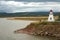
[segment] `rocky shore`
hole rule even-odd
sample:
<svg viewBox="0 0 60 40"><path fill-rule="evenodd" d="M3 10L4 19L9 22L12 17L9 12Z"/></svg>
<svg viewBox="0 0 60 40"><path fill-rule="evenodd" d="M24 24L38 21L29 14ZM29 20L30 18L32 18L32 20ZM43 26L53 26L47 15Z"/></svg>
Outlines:
<svg viewBox="0 0 60 40"><path fill-rule="evenodd" d="M49 36L57 38L59 40L60 40L60 22L40 22L36 23L33 23L29 24L26 28L22 29L20 29L13 32L17 33L24 33L34 35L45 36Z"/></svg>

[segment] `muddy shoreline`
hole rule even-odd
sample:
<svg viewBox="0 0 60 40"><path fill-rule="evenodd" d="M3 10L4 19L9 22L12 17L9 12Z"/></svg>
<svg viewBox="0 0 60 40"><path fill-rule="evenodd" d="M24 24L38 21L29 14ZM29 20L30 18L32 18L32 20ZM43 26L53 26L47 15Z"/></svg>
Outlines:
<svg viewBox="0 0 60 40"><path fill-rule="evenodd" d="M21 33L33 35L46 36L54 37L60 40L60 22L41 22L39 23L32 23L30 24L25 28L14 31L14 33L18 33L16 34Z"/></svg>

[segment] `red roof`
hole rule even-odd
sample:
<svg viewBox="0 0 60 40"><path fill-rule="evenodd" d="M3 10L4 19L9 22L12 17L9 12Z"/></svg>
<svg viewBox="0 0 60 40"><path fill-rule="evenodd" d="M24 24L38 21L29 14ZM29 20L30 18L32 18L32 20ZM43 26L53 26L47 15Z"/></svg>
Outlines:
<svg viewBox="0 0 60 40"><path fill-rule="evenodd" d="M53 12L53 10L50 10L50 12Z"/></svg>

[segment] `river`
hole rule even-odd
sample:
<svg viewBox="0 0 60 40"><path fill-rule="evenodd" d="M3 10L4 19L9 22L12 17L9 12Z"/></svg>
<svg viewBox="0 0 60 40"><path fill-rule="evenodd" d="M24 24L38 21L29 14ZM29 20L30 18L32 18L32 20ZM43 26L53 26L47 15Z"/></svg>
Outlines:
<svg viewBox="0 0 60 40"><path fill-rule="evenodd" d="M33 22L35 21L30 21L18 20L7 20L7 18L0 18L0 40L54 40L56 39L52 39L47 37L41 37L32 35L24 34L19 33L21 34L14 34L14 31L18 29L24 28L32 22Z"/></svg>

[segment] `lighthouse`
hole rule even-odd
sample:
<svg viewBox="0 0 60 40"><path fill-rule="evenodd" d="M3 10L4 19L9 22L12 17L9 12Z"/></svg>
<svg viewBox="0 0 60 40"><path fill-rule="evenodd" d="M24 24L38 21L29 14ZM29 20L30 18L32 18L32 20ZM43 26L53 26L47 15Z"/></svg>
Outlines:
<svg viewBox="0 0 60 40"><path fill-rule="evenodd" d="M53 11L51 9L49 14L48 21L50 22L54 22L55 20L53 15Z"/></svg>

